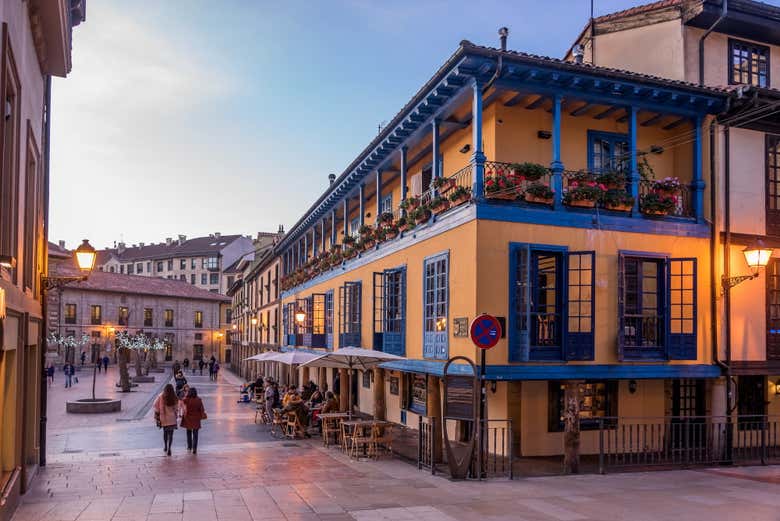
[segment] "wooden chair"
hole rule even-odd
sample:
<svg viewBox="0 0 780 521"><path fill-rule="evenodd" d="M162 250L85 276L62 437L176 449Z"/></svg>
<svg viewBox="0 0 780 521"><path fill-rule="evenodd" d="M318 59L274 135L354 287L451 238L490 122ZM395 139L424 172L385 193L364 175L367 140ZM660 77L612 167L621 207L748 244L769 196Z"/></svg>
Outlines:
<svg viewBox="0 0 780 521"><path fill-rule="evenodd" d="M366 457L370 458L374 456L374 445L372 437L372 428L365 426L356 426L355 430L351 437L350 443L349 454L350 458L356 459L360 457Z"/></svg>
<svg viewBox="0 0 780 521"><path fill-rule="evenodd" d="M298 437L298 436L303 437L305 436L305 430L302 425L298 418L297 414L292 412L288 412L286 416L286 428L285 433L287 438L294 439Z"/></svg>
<svg viewBox="0 0 780 521"><path fill-rule="evenodd" d="M394 434L393 427L388 424L377 424L372 426L372 442L374 446L374 454L377 458L381 450L385 454L392 454L392 444L394 440Z"/></svg>
<svg viewBox="0 0 780 521"><path fill-rule="evenodd" d="M282 410L273 410L273 415L270 434L274 437L284 437L286 434L286 419L281 411Z"/></svg>
<svg viewBox="0 0 780 521"><path fill-rule="evenodd" d="M322 437L324 446L329 446L331 443L331 437L333 437L333 443L338 444L341 430L340 421L336 418L321 418L322 426Z"/></svg>

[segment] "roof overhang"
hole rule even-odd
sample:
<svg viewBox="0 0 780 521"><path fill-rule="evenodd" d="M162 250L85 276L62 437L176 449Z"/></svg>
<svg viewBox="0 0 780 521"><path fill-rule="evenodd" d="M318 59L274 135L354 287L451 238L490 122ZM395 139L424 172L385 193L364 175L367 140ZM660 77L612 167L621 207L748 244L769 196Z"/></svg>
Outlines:
<svg viewBox="0 0 780 521"><path fill-rule="evenodd" d="M728 9L725 17L717 26L717 32L768 43L780 45L780 8L760 2L749 0L728 0ZM688 11L685 21L687 25L704 29L709 29L723 13L723 0L703 0L697 8Z"/></svg>

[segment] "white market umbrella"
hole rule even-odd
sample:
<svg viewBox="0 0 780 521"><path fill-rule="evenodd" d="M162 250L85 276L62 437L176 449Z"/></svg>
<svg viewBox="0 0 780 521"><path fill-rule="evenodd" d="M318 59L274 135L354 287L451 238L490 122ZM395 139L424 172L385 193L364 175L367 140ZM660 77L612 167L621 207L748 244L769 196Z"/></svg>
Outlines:
<svg viewBox="0 0 780 521"><path fill-rule="evenodd" d="M380 364L391 361L400 360L405 360L407 358L380 351L354 347L344 347L317 357L300 365L311 367L326 367L348 369L349 381L347 382L348 386L348 406L351 411L352 407L351 400L352 388L352 370L356 368L364 370L368 370L373 368Z"/></svg>
<svg viewBox="0 0 780 521"><path fill-rule="evenodd" d="M272 356L279 353L278 352L272 351L265 351L267 352L260 353L244 359L244 361L265 361L271 356Z"/></svg>
<svg viewBox="0 0 780 521"><path fill-rule="evenodd" d="M274 355L264 358L264 361L269 361L278 362L287 365L301 365L314 359L319 358L318 354L295 350L296 351L278 352L273 352Z"/></svg>

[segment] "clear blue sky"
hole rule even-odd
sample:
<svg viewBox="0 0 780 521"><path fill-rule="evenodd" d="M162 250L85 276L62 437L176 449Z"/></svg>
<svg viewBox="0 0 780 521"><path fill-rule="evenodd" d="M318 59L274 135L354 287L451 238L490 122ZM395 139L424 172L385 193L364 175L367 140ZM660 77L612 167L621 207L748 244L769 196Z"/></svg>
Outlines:
<svg viewBox="0 0 780 521"><path fill-rule="evenodd" d="M509 26L509 48L560 58L589 18L590 0L443 1L288 1L102 0L88 2L87 21L74 30L73 71L67 80L55 80L53 97L52 182L50 240L65 239L70 247L83 237L101 248L121 239L128 243L161 241L180 233L192 236L213 232L250 234L292 225L326 187L328 173L340 173L376 134L378 123L390 120L436 69L453 53L462 39L497 47L497 27ZM634 0L596 0L597 16L641 3Z"/></svg>

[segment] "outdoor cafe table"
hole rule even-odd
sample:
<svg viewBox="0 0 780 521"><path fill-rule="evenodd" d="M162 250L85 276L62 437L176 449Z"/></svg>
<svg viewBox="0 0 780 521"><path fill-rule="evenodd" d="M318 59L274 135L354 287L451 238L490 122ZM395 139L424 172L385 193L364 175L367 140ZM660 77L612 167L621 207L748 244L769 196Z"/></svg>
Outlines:
<svg viewBox="0 0 780 521"><path fill-rule="evenodd" d="M317 416L323 423L323 444L327 446L329 443L329 437L327 433L327 427L333 422L335 425L335 430L339 444L341 444L341 439L339 421L342 420L351 418L351 413L342 412L337 412L333 413L322 413Z"/></svg>
<svg viewBox="0 0 780 521"><path fill-rule="evenodd" d="M376 426L390 425L391 422L380 420L370 419L372 420L347 420L341 422L342 430L341 436L343 441L343 448L347 451L347 444L346 442L347 438L357 436L360 431L365 435L365 430L367 427L370 431ZM363 450L365 456L367 448L364 445Z"/></svg>

